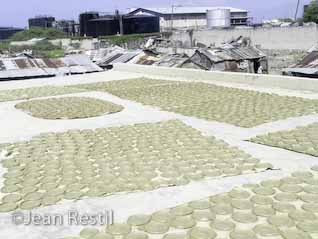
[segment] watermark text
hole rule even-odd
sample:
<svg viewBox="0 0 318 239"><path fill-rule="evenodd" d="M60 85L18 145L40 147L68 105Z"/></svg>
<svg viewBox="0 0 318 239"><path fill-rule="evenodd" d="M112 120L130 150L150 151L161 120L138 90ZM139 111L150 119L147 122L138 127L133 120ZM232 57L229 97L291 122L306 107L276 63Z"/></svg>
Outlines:
<svg viewBox="0 0 318 239"><path fill-rule="evenodd" d="M114 220L114 212L111 210L107 210L93 214L94 213L81 213L75 210L71 210L64 214L56 214L42 213L44 214L29 212L16 212L12 214L12 223L16 225L23 225L46 226L61 226L65 225L86 226L101 226L113 224Z"/></svg>

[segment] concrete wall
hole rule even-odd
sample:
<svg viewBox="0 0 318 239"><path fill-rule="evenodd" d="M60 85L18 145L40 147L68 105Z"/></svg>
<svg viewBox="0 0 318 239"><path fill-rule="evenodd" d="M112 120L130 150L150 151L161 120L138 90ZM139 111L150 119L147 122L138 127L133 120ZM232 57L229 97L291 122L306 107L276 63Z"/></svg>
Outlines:
<svg viewBox="0 0 318 239"><path fill-rule="evenodd" d="M106 44L107 40L99 40L96 38L92 38L94 39L85 39L77 40L65 39L61 39L51 40L50 42L55 45L60 46L60 45L65 49L66 49L74 43L79 44L79 48L82 50L91 50L101 48L106 48L112 45L111 43L107 43ZM140 46L145 44L148 39L149 38L140 38L142 39L138 39L132 40L126 43L120 44L121 47L129 49L136 49L140 48Z"/></svg>
<svg viewBox="0 0 318 239"><path fill-rule="evenodd" d="M60 45L64 48L70 47L69 46L73 43L79 43L80 45L80 49L85 50L91 50L95 48L95 46L94 44L99 40L95 39L83 39L79 40L63 39L58 39L54 40L50 40L51 43L58 46Z"/></svg>
<svg viewBox="0 0 318 239"><path fill-rule="evenodd" d="M191 56L195 53L196 49L197 48L181 48L165 47L158 47L157 46L156 51L162 54L188 54L186 55Z"/></svg>
<svg viewBox="0 0 318 239"><path fill-rule="evenodd" d="M160 17L160 25L161 31L170 30L172 27L173 25L173 28L189 28L197 29L201 27L206 27L207 25L207 23L206 16L189 16L185 17L183 16L175 15L172 21L170 17L165 17L167 18Z"/></svg>
<svg viewBox="0 0 318 239"><path fill-rule="evenodd" d="M60 39L50 40L50 42L54 45L58 46L62 46L63 48L67 48L71 43L71 39L66 38L64 39Z"/></svg>
<svg viewBox="0 0 318 239"><path fill-rule="evenodd" d="M261 87L266 88L278 88L291 90L304 91L308 91L318 93L318 80L316 79L295 77L280 76L272 75L265 75L242 73L223 72L211 71L207 71L190 69L170 68L166 67L146 66L141 65L129 64L118 63L114 65L113 70L118 71L130 72L135 73L140 73L148 75L153 75L158 76L180 78L191 80L204 80L213 82L217 82L245 84L251 86Z"/></svg>
<svg viewBox="0 0 318 239"><path fill-rule="evenodd" d="M218 45L225 42L232 40L241 36L247 37L251 38L253 44L261 45L262 48L267 49L277 49L300 50L307 50L314 45L318 43L318 26L305 26L303 27L283 27L261 28L239 29L225 29L219 30L215 29L211 30L202 30L194 31L193 36L194 41L202 43L206 45L214 44ZM190 36L188 32L173 32L173 33L170 39L183 42L185 46L190 47Z"/></svg>

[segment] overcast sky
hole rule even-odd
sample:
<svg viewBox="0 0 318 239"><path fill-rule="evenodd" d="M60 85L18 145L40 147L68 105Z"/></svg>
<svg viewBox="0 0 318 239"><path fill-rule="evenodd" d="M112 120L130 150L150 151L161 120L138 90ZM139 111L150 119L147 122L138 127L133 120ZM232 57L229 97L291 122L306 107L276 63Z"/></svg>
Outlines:
<svg viewBox="0 0 318 239"><path fill-rule="evenodd" d="M205 6L228 6L246 9L250 12L250 16L253 17L254 21L260 21L264 19L268 19L282 17L294 17L297 1L298 0L173 0L148 1L144 0L1 0L2 2L0 10L0 26L14 26L23 27L27 26L27 19L36 15L50 15L54 16L58 19L72 19L77 20L80 12L90 10L94 10L104 12L111 12L117 9L124 10L131 7L168 7L174 4L179 4L188 6L192 5ZM303 5L311 1L309 0L301 0L301 4L299 12L299 16L301 16L303 12Z"/></svg>

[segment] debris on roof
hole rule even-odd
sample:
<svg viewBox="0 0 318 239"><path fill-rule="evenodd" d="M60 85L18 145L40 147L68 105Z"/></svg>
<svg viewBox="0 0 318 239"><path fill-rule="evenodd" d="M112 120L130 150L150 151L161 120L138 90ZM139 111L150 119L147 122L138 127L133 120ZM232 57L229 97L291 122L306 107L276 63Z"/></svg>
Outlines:
<svg viewBox="0 0 318 239"><path fill-rule="evenodd" d="M296 64L291 66L291 67L283 69L282 72L283 75L296 76L303 77L318 78L318 51L314 50L307 54L301 61Z"/></svg>
<svg viewBox="0 0 318 239"><path fill-rule="evenodd" d="M17 57L11 58L0 58L0 79L13 79L43 77L48 77L60 75L78 74L103 71L102 69L95 64L85 55L71 55L61 58L54 58L50 59L40 58L30 58L26 56Z"/></svg>
<svg viewBox="0 0 318 239"><path fill-rule="evenodd" d="M159 66L170 67L175 67L177 68L182 66L189 58L187 55L183 54L170 54L172 55L167 55L163 57L157 62L153 65Z"/></svg>
<svg viewBox="0 0 318 239"><path fill-rule="evenodd" d="M155 51L148 50L144 50L141 52L132 59L129 62L129 63L143 65L152 65L157 62L160 61L161 57L159 54L154 52Z"/></svg>

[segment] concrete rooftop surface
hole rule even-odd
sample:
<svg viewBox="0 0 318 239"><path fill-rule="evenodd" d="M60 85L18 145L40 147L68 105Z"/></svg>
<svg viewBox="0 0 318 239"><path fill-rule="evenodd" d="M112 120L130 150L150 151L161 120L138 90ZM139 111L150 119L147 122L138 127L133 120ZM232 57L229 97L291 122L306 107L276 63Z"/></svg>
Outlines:
<svg viewBox="0 0 318 239"><path fill-rule="evenodd" d="M0 238L21 239L55 239L162 238L187 239L224 238L318 238L318 92L318 80L277 76L203 71L123 64L116 64L111 71L73 76L0 82ZM65 220L73 210L79 215L95 215L111 209L114 214L114 225L72 225L66 220L60 225L47 225L42 221L38 225L33 221L28 225L24 225L30 215L63 215Z"/></svg>

